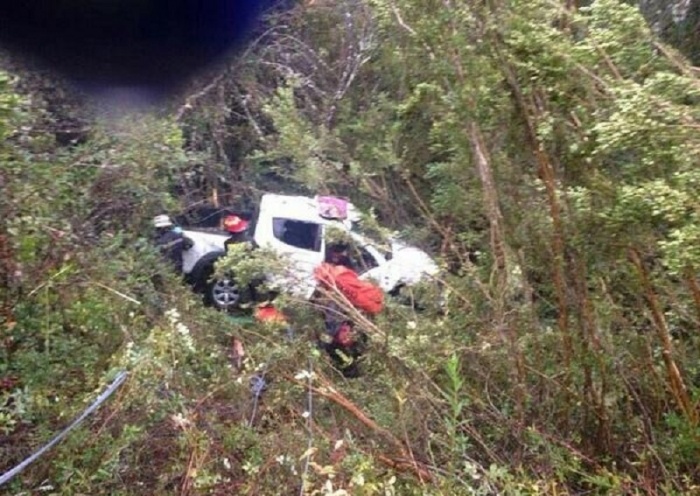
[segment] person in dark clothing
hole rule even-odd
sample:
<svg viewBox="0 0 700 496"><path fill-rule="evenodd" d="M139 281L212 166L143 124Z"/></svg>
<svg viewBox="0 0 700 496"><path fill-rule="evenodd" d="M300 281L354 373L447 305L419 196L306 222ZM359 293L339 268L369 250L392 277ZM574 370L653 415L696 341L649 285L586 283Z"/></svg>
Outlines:
<svg viewBox="0 0 700 496"><path fill-rule="evenodd" d="M224 243L226 252L229 252L230 247L236 245L245 244L245 249L250 250L256 248L255 241L249 232L250 222L237 215L228 215L222 219L222 228L230 234L229 238ZM276 297L276 293L262 290L264 286L264 278L254 278L250 283L248 288L250 292L250 298L251 302L271 301Z"/></svg>
<svg viewBox="0 0 700 496"><path fill-rule="evenodd" d="M319 346L326 351L336 367L346 378L354 378L360 376L359 361L366 350L368 341L367 334L356 328L354 322L349 319L341 305L325 292L321 291L314 300L323 308L323 312L326 335L330 338L330 342L319 337ZM343 266L351 270L356 271L349 255L349 246L345 243L340 242L327 245L325 257L325 262L330 265Z"/></svg>
<svg viewBox="0 0 700 496"><path fill-rule="evenodd" d="M193 241L184 235L181 228L175 226L169 216L165 215L159 215L154 218L154 226L156 230L155 237L155 243L164 259L173 267L178 274L182 274L183 266L183 251L193 247Z"/></svg>
<svg viewBox="0 0 700 496"><path fill-rule="evenodd" d="M250 223L244 219L236 215L228 215L223 220L223 227L231 236L225 241L225 245L227 252L230 245L245 242L252 243L248 230Z"/></svg>
<svg viewBox="0 0 700 496"><path fill-rule="evenodd" d="M354 329L352 323L346 321L341 324L333 339L330 343L321 342L321 346L327 353L331 359L335 367L347 378L355 378L361 375L359 363L366 350L368 341L368 337L366 333Z"/></svg>
<svg viewBox="0 0 700 496"><path fill-rule="evenodd" d="M326 249L325 259L327 263L344 266L356 272L357 270L354 263L353 263L349 254L350 248L349 244L342 242L335 243L329 243Z"/></svg>

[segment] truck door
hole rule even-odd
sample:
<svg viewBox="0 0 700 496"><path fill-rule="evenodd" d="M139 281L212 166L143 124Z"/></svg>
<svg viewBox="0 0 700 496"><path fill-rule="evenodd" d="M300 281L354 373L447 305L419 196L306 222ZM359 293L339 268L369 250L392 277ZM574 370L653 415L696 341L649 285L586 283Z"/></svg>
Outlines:
<svg viewBox="0 0 700 496"><path fill-rule="evenodd" d="M262 223L262 214L255 230L255 241L260 246L272 250L283 259L285 266L282 271L272 278L286 290L299 296L309 297L315 288L315 281L313 275L314 269L323 262L324 255L323 226L319 223L277 216L269 217Z"/></svg>

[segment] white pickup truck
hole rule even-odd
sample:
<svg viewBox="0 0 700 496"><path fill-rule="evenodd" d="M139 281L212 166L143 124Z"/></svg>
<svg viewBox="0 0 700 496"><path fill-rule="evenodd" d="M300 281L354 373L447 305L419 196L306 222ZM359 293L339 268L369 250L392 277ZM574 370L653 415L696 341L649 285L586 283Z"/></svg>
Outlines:
<svg viewBox="0 0 700 496"><path fill-rule="evenodd" d="M403 286L410 286L427 277L436 275L439 269L436 263L426 252L393 239L384 244L370 240L355 230L359 216L352 204L348 204L347 216L343 219L331 219L320 216L317 198L271 194L264 194L261 200L256 221L250 228L253 240L260 247L272 250L289 261L285 275L275 277L277 285L297 296L308 298L313 292L316 284L312 272L324 260L327 228L331 226L341 229L348 233L355 242L357 268L361 278L370 278L378 283L385 292L390 293ZM230 235L224 231L184 227L184 234L194 242L192 247L183 253L183 270L189 282L193 284L196 290L204 294L205 302L223 310L229 310L241 305L247 291L236 283L235 276L229 279L213 279L215 261L225 255L225 242Z"/></svg>

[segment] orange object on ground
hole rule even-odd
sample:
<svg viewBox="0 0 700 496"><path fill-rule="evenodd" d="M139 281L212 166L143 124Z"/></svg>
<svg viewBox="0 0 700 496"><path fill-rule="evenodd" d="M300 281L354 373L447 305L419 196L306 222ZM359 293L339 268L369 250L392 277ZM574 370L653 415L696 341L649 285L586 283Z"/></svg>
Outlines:
<svg viewBox="0 0 700 496"><path fill-rule="evenodd" d="M344 266L323 263L313 271L316 279L322 284L329 288L337 288L349 301L356 308L373 315L378 313L383 309L384 297L384 293L380 288L369 282L360 280L357 274L352 270Z"/></svg>
<svg viewBox="0 0 700 496"><path fill-rule="evenodd" d="M241 369L246 353L242 342L239 339L235 338L233 340L233 344L231 356L236 366L236 368Z"/></svg>
<svg viewBox="0 0 700 496"><path fill-rule="evenodd" d="M258 321L262 322L266 322L270 323L275 322L286 324L287 320L283 313L271 305L255 308L254 316Z"/></svg>

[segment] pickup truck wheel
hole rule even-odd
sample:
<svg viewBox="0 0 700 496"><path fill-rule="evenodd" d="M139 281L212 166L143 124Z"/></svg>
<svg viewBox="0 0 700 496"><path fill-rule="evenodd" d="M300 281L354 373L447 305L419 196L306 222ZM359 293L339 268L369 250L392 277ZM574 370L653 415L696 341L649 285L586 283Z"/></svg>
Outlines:
<svg viewBox="0 0 700 496"><path fill-rule="evenodd" d="M233 277L226 277L218 279L213 277L215 269L214 268L216 261L223 256L223 253L216 252L205 255L192 272L190 277L190 281L193 285L195 290L203 295L203 300L205 304L223 311L231 311L237 309L243 303L244 295L240 286Z"/></svg>
<svg viewBox="0 0 700 496"><path fill-rule="evenodd" d="M228 311L238 307L240 305L242 297L242 291L234 279L230 278L216 279L208 283L205 297L208 303L220 310Z"/></svg>

